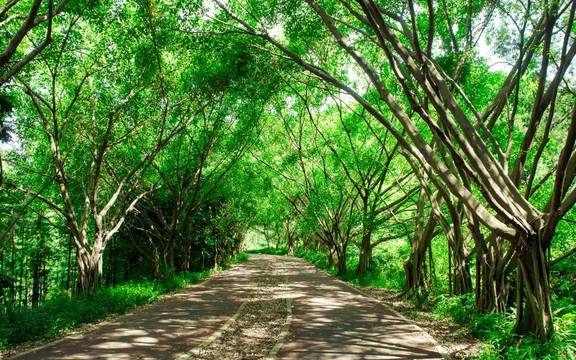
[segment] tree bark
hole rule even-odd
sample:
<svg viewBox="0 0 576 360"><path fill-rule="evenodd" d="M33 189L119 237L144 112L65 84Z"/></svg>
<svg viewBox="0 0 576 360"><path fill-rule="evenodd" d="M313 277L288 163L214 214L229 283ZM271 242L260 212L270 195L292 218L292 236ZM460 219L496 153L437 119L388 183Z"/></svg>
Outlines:
<svg viewBox="0 0 576 360"><path fill-rule="evenodd" d="M102 283L102 254L98 251L90 254L82 250L77 258L77 264L79 272L78 275L77 288L77 292L84 294L87 294L99 289Z"/></svg>
<svg viewBox="0 0 576 360"><path fill-rule="evenodd" d="M519 284L523 286L518 292L516 322L515 329L517 334L523 335L531 333L543 342L547 342L552 335L553 329L551 301L551 295L549 281L549 269L545 250L542 246L540 239L536 235L520 240L516 250L518 255Z"/></svg>
<svg viewBox="0 0 576 360"><path fill-rule="evenodd" d="M369 227L364 229L362 236L362 240L360 252L359 257L359 262L355 272L358 275L364 275L371 271L372 248L371 243L371 239L372 231Z"/></svg>
<svg viewBox="0 0 576 360"><path fill-rule="evenodd" d="M513 254L513 248L510 248L505 254L504 244L504 240L492 234L488 238L489 247L487 247L479 231L471 229L474 233L476 248L476 276L477 280L476 293L476 311L479 313L485 313L502 312L506 311L510 288L510 282L506 275L506 266Z"/></svg>
<svg viewBox="0 0 576 360"><path fill-rule="evenodd" d="M403 294L406 294L414 291L419 292L424 289L429 287L429 283L426 282L426 254L431 244L431 242L434 236L434 229L436 225L436 221L431 213L424 229L417 238L413 242L410 257L404 264L406 283L404 287Z"/></svg>
<svg viewBox="0 0 576 360"><path fill-rule="evenodd" d="M454 272L454 282L453 291L455 295L461 295L466 294L472 292L472 284L468 259L467 255L465 253L465 248L461 246L462 242L458 241L453 248Z"/></svg>
<svg viewBox="0 0 576 360"><path fill-rule="evenodd" d="M472 292L472 282L470 273L468 244L471 238L463 236L462 229L462 214L454 211L453 216L452 230L449 233L452 238L449 242L452 247L454 266L454 282L453 291L455 295L462 295Z"/></svg>
<svg viewBox="0 0 576 360"><path fill-rule="evenodd" d="M288 246L288 255L292 256L294 254L295 246L295 241L294 230L290 228L290 219L288 219L284 221L284 225L286 233L287 240Z"/></svg>
<svg viewBox="0 0 576 360"><path fill-rule="evenodd" d="M347 271L346 249L345 247L344 247L340 250L336 250L337 256L337 270L338 268L337 276L341 276L346 275Z"/></svg>

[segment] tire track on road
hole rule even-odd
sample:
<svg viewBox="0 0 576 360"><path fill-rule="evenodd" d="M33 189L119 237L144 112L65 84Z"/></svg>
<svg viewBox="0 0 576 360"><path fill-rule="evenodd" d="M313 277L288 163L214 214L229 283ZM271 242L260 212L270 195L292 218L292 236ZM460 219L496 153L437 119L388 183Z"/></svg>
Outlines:
<svg viewBox="0 0 576 360"><path fill-rule="evenodd" d="M180 360L189 359L256 359L273 358L282 345L289 328L291 319L291 303L287 296L288 285L286 276L283 274L284 268L282 260L277 258L268 261L263 274L258 278L257 285L242 304L235 315L231 318L219 329L201 344L179 358Z"/></svg>

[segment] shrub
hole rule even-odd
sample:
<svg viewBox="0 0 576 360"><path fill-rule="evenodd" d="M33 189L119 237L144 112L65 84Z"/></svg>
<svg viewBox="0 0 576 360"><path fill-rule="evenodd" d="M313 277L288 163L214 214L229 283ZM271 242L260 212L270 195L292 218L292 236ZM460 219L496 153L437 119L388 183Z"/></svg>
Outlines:
<svg viewBox="0 0 576 360"><path fill-rule="evenodd" d="M273 247L262 247L264 248L256 249L252 249L247 251L249 253L272 254L270 255L285 255L288 253L288 249L285 247L280 247L277 249Z"/></svg>
<svg viewBox="0 0 576 360"><path fill-rule="evenodd" d="M486 342L484 349L478 359L572 359L576 359L576 329L573 320L576 316L569 314L555 319L555 332L551 340L544 344L530 335L526 336L518 336L513 334L514 322L514 314L499 314L484 314L477 317L473 320L471 327L474 333Z"/></svg>
<svg viewBox="0 0 576 360"><path fill-rule="evenodd" d="M236 256L236 262L240 263L243 262L247 261L249 258L249 254L245 252L242 252Z"/></svg>
<svg viewBox="0 0 576 360"><path fill-rule="evenodd" d="M435 312L434 312L436 316L449 316L457 323L463 325L467 325L471 323L475 315L475 306L473 294L466 294L457 296L441 294L436 299L437 304Z"/></svg>

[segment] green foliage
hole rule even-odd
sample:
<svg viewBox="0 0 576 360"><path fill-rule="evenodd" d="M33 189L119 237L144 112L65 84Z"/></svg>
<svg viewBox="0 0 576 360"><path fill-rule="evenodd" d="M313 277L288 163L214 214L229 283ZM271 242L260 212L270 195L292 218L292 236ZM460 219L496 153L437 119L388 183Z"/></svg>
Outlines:
<svg viewBox="0 0 576 360"><path fill-rule="evenodd" d="M482 339L489 340L495 349L502 350L506 344L510 342L512 338L511 332L513 325L510 316L500 313L493 313L489 314L482 314L473 319L471 326L472 332ZM502 334L508 334L505 336Z"/></svg>
<svg viewBox="0 0 576 360"><path fill-rule="evenodd" d="M403 272L401 271L402 266L397 253L391 252L384 250L376 252L373 256L372 261L372 270L364 275L359 275L355 272L358 262L357 251L354 251L355 247L351 246L352 251L347 254L347 264L348 270L346 274L340 277L343 280L355 285L371 287L378 287L390 289L398 289L402 287L405 281ZM325 251L320 250L308 249L301 247L295 252L295 256L300 257L310 262L319 268L325 270L334 275L338 272L334 267L328 268L328 257Z"/></svg>
<svg viewBox="0 0 576 360"><path fill-rule="evenodd" d="M238 254L235 261L238 263L240 263L248 261L250 256L248 253L244 252L243 252L239 254Z"/></svg>
<svg viewBox="0 0 576 360"><path fill-rule="evenodd" d="M556 318L555 323L555 332L551 340L547 343L543 343L530 335L519 337L513 334L514 322L514 313L509 314L496 313L492 314L483 314L473 319L471 326L472 332L486 343L481 354L478 358L483 360L494 359L576 359L576 325L574 321L576 315L572 314L567 314L561 317Z"/></svg>
<svg viewBox="0 0 576 360"><path fill-rule="evenodd" d="M300 257L310 262L320 269L325 270L330 270L328 267L328 257L325 251L314 250L310 249L305 249L301 247L295 252L295 256Z"/></svg>
<svg viewBox="0 0 576 360"><path fill-rule="evenodd" d="M288 249L285 247L273 248L275 247L262 247L264 248L257 249L253 249L246 251L249 253L269 254L274 255L285 255L288 253Z"/></svg>
<svg viewBox="0 0 576 360"><path fill-rule="evenodd" d="M459 296L453 296L442 294L436 298L436 304L435 314L437 317L450 316L456 323L464 325L469 325L475 317L475 302L473 294L467 294Z"/></svg>

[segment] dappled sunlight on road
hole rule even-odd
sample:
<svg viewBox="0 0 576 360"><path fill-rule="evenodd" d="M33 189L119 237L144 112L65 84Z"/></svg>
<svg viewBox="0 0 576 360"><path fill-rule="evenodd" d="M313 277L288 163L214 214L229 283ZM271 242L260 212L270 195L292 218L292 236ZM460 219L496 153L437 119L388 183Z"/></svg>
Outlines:
<svg viewBox="0 0 576 360"><path fill-rule="evenodd" d="M293 320L286 342L276 358L284 359L443 359L432 344L414 327L387 310L375 301L357 293L342 282L323 273L301 259L287 258L284 262L293 269L286 271L290 285L290 296L293 306Z"/></svg>
<svg viewBox="0 0 576 360"><path fill-rule="evenodd" d="M97 329L82 335L70 337L56 344L14 358L18 359L63 359L72 360L95 359L111 360L128 359L173 359L197 345L209 336L233 315L254 286L261 273L262 265L268 261L257 257L253 260L234 267L224 272L214 274L208 281L187 288L171 295L146 309L124 317L114 322L103 325Z"/></svg>
<svg viewBox="0 0 576 360"><path fill-rule="evenodd" d="M305 261L290 257L273 257L269 255L252 255L250 261L214 275L206 282L195 285L164 298L153 305L82 335L71 337L59 342L16 357L18 359L57 359L76 360L93 359L112 360L135 359L175 359L201 344L234 315L244 301L249 304L255 301L248 296L257 287L258 281L268 263L274 263L274 271L280 282L282 289L264 301L273 302L288 296L292 303L292 319L289 331L277 358L282 359L393 359L397 360L418 359L442 359L434 346L414 327L387 310L374 300L360 295L342 282L321 272ZM256 341L261 338L266 339L269 334L260 328L248 330L243 329L244 338ZM286 281L287 291L283 290ZM267 303L260 301L263 307Z"/></svg>

